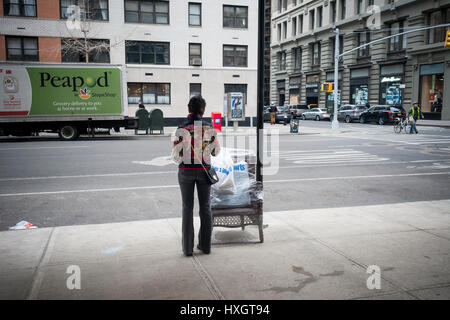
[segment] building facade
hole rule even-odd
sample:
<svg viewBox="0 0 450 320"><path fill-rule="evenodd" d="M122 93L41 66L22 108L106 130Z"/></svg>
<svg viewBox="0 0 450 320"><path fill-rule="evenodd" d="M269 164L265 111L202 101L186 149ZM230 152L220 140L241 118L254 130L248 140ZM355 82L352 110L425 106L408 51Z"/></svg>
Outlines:
<svg viewBox="0 0 450 320"><path fill-rule="evenodd" d="M450 0L423 1L419 0L272 0L272 57L271 102L279 105L288 104L307 104L312 106L329 107L333 105L334 98L333 93L321 92L320 85L325 82L334 82L335 27L340 29L340 52L342 53L374 40L423 27L450 23ZM340 91L338 99L340 104L383 104L403 106L406 111L410 109L412 102L418 101L427 119L437 119L450 120L450 48L444 48L446 28L437 28L432 30L417 31L378 42L345 55L339 60L339 85Z"/></svg>
<svg viewBox="0 0 450 320"><path fill-rule="evenodd" d="M258 17L257 0L218 0L214 1L194 0L0 0L0 61L15 63L103 63L125 66L128 92L129 115L134 116L138 101L142 100L148 109L155 108L161 109L169 123L176 124L187 114L187 102L192 95L201 93L207 102L207 117L212 112L224 112L224 94L231 92L244 92L247 98L246 119L256 116L257 43ZM87 55L74 49L86 39L92 49ZM73 27L77 16L82 18L81 30Z"/></svg>

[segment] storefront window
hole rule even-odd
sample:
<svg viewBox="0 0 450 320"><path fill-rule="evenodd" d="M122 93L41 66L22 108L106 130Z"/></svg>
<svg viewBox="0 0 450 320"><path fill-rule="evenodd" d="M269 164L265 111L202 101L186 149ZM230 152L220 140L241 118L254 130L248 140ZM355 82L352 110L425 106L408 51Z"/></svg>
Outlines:
<svg viewBox="0 0 450 320"><path fill-rule="evenodd" d="M421 107L423 112L441 113L442 109L443 100L444 78L444 64L422 65L420 69L420 89L421 87L420 97Z"/></svg>
<svg viewBox="0 0 450 320"><path fill-rule="evenodd" d="M319 92L320 78L320 74L314 74L312 75L308 75L306 78L306 102L311 108L316 107L318 107L319 99Z"/></svg>
<svg viewBox="0 0 450 320"><path fill-rule="evenodd" d="M390 65L381 67L380 86L380 104L401 106L403 102L402 96L403 97L404 80L403 75L404 71L404 67L403 63L398 65Z"/></svg>
<svg viewBox="0 0 450 320"><path fill-rule="evenodd" d="M289 81L289 103L292 104L299 104L300 102L300 89L301 77L291 77Z"/></svg>
<svg viewBox="0 0 450 320"><path fill-rule="evenodd" d="M369 69L355 69L351 71L350 90L350 96L351 104L360 105L364 105L368 103L369 99Z"/></svg>

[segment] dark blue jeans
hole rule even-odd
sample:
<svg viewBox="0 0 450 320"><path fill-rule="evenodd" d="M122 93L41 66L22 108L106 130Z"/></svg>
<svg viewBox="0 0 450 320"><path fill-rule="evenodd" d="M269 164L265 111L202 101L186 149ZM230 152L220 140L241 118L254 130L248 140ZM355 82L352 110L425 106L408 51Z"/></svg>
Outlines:
<svg viewBox="0 0 450 320"><path fill-rule="evenodd" d="M418 133L418 131L416 127L417 120L415 120L411 123L410 130L410 134L414 133L412 132L415 131L413 132Z"/></svg>
<svg viewBox="0 0 450 320"><path fill-rule="evenodd" d="M212 223L212 219L210 203L210 192L211 186L204 170L201 168L199 169L179 169L178 177L182 198L182 249L184 254L188 255L192 254L194 246L194 226L193 221L194 191L196 185L199 203L199 213L201 226L198 235L199 245L204 253L209 253L211 248Z"/></svg>

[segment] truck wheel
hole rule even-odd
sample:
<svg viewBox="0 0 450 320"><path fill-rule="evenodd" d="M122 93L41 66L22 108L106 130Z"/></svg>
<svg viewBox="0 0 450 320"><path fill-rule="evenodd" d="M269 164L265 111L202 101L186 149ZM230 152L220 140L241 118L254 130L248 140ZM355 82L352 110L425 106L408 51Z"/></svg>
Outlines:
<svg viewBox="0 0 450 320"><path fill-rule="evenodd" d="M79 136L77 127L70 125L65 125L60 128L58 133L61 140L69 141L77 139L78 137Z"/></svg>

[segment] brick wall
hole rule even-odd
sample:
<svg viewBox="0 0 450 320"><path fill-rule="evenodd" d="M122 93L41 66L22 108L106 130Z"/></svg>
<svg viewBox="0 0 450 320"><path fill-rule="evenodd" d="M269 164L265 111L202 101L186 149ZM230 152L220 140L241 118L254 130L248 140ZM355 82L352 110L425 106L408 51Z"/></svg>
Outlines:
<svg viewBox="0 0 450 320"><path fill-rule="evenodd" d="M60 1L58 0L37 0L37 13L39 18L55 19L59 19L60 17Z"/></svg>
<svg viewBox="0 0 450 320"><path fill-rule="evenodd" d="M4 11L3 0L0 0L0 16L3 16L4 14L3 9Z"/></svg>
<svg viewBox="0 0 450 320"><path fill-rule="evenodd" d="M40 37L39 40L39 58L40 62L54 62L58 63L61 62L61 40L60 38L56 38Z"/></svg>

